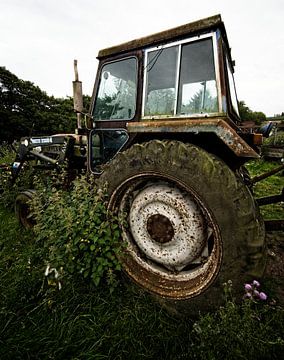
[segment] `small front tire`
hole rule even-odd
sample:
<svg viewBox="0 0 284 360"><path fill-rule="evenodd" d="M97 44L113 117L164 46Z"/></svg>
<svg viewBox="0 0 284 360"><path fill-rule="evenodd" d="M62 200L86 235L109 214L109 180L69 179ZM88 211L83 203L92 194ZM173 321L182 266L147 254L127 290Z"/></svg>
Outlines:
<svg viewBox="0 0 284 360"><path fill-rule="evenodd" d="M33 197L35 196L36 192L35 190L30 189L19 193L16 198L15 203L15 213L16 217L23 227L27 229L31 229L35 224L35 220L31 214L31 210L30 203Z"/></svg>

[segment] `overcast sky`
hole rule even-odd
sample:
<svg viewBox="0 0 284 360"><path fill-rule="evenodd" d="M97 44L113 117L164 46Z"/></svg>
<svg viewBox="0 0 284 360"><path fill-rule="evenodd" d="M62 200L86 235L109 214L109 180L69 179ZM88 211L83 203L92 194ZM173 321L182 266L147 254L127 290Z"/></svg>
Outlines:
<svg viewBox="0 0 284 360"><path fill-rule="evenodd" d="M213 15L221 14L226 27L233 58L236 62L235 73L236 86L239 100L244 100L253 111L262 111L268 116L284 112L284 0L123 0L0 0L0 64L23 80L29 80L52 96L63 97L72 95L73 59L78 59L79 76L83 83L83 92L91 96L97 67L96 57L99 49L107 47Z"/></svg>

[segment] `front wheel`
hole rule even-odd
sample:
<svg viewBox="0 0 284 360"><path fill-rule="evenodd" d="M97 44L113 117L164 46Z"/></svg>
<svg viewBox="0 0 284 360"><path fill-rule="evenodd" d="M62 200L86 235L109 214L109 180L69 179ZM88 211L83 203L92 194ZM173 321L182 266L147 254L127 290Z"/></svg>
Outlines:
<svg viewBox="0 0 284 360"><path fill-rule="evenodd" d="M109 209L127 217L127 225L122 228L123 238L126 244L126 253L121 259L124 270L131 279L146 290L163 298L175 300L196 299L206 299L207 305L219 302L221 284L229 279L238 284L263 271L264 255L264 239L263 224L258 218L254 201L248 189L223 162L212 155L195 146L175 141L161 141L155 140L144 144L137 144L117 156L105 169L99 180L99 184L107 183L107 187L110 198Z"/></svg>
<svg viewBox="0 0 284 360"><path fill-rule="evenodd" d="M16 217L23 227L27 229L31 229L35 224L36 223L34 218L31 213L31 207L30 203L32 199L35 195L36 191L32 189L31 189L20 192L17 196L15 202L15 213Z"/></svg>

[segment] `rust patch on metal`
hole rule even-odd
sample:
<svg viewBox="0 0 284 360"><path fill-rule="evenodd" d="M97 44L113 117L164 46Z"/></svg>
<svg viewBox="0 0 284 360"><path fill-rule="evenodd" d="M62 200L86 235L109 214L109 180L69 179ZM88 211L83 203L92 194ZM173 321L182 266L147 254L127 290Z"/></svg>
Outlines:
<svg viewBox="0 0 284 360"><path fill-rule="evenodd" d="M118 45L108 48L100 50L97 58L100 59L112 55L136 49L148 46L154 46L158 44L184 37L194 35L194 34L207 31L211 29L220 28L224 34L226 39L225 28L220 15L217 15L203 19L190 23L171 29L156 33L149 36L144 37L134 40Z"/></svg>
<svg viewBox="0 0 284 360"><path fill-rule="evenodd" d="M160 243L165 243L170 242L174 235L174 230L172 225L169 219L165 216L160 214L156 214L156 215L151 216L148 218L147 225L147 230L152 239Z"/></svg>
<svg viewBox="0 0 284 360"><path fill-rule="evenodd" d="M190 268L186 268L181 270L168 269L162 265L149 260L133 240L129 227L123 229L123 236L126 246L124 252L120 257L125 273L135 282L147 291L162 297L177 300L181 300L193 298L207 289L216 278L220 268L222 259L222 241L218 226L215 222L210 213L196 193L191 189L187 189L193 197L204 213L205 220L208 229L212 229L208 233L207 244L211 243L208 255L200 256L198 264L193 263L189 264ZM109 204L109 209L116 209L119 203L122 205L119 211L124 211L128 206L128 201L131 194L135 193L136 185L140 183L141 177L145 180L146 178L153 179L153 177L162 178L160 174L146 172L132 177L120 185L112 194ZM167 181L171 181L171 176L167 176ZM126 188L129 194L123 195ZM169 243L159 245L167 247Z"/></svg>
<svg viewBox="0 0 284 360"><path fill-rule="evenodd" d="M151 293L167 298L178 300L190 299L198 295L206 289L212 282L215 278L216 271L220 265L219 260L221 257L221 252L220 245L216 245L211 253L209 261L202 266L198 275L190 279L185 276L184 280L181 277L178 281L174 276L166 275L163 277L159 274L139 265L134 259L132 253L127 251L127 254L122 258L124 270L131 279ZM212 274L212 276L208 276L208 274Z"/></svg>
<svg viewBox="0 0 284 360"><path fill-rule="evenodd" d="M196 134L203 133L214 133L239 157L259 158L259 156L241 137L223 118L215 118L213 119L206 119L202 120L198 119L188 119L176 120L162 119L151 121L131 122L127 123L127 128L128 132L133 133L147 132L150 133L168 133L172 132L181 133L192 133Z"/></svg>

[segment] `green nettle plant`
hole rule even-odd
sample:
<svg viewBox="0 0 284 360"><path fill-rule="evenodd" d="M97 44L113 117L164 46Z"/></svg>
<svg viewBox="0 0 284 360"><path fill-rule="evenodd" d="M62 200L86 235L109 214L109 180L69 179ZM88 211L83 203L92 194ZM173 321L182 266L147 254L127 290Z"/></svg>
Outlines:
<svg viewBox="0 0 284 360"><path fill-rule="evenodd" d="M22 170L20 175L14 183L11 183L12 169L12 165L15 159L16 155L14 148L7 144L3 144L5 145L0 146L0 201L6 208L13 209L15 200L17 194L24 190L28 189L33 188L33 184L34 172L32 164L28 162L25 163Z"/></svg>
<svg viewBox="0 0 284 360"><path fill-rule="evenodd" d="M9 146L5 144L0 146L0 195L1 203L3 203L8 208L10 204L11 206L13 195L12 197L12 192L10 187L9 180L11 176L11 164L15 157L13 152Z"/></svg>
<svg viewBox="0 0 284 360"><path fill-rule="evenodd" d="M122 245L119 225L124 221L107 210L107 196L103 190L98 190L93 182L89 180L83 174L73 182L70 191L59 189L53 186L38 185L37 195L33 200L33 211L36 222L34 229L37 241L41 242L48 250L49 255L45 274L49 279L49 283L61 287L60 279L67 273L72 274L79 274L86 279L90 279L95 285L99 285L102 279L107 280L111 291L116 282L116 273L122 269L118 259L122 254ZM56 180L63 180L64 174Z"/></svg>

